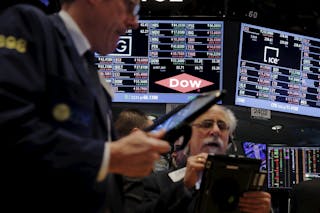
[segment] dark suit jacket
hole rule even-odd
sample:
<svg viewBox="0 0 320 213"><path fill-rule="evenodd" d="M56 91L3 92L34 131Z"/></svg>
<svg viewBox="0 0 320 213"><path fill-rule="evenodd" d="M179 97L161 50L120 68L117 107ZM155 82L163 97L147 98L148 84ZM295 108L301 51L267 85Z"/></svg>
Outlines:
<svg viewBox="0 0 320 213"><path fill-rule="evenodd" d="M183 181L173 182L169 177L167 172L157 172L141 180L129 181L131 185L126 184L127 186L125 192L125 205L127 213L170 213L190 213L194 212L195 201L194 196L197 193L193 193L184 187Z"/></svg>
<svg viewBox="0 0 320 213"><path fill-rule="evenodd" d="M2 202L1 208L6 208L10 212L105 212L106 208L116 213L121 212L121 178L110 174L103 183L97 183L96 179L102 160L104 148L104 143L111 132L108 132L106 113L111 114L110 97L101 89L96 72L93 76L86 70L82 59L78 54L71 39L61 19L56 15L49 17L39 10L31 6L20 5L4 11L0 15L0 132L2 164L1 172L3 180L1 184Z"/></svg>
<svg viewBox="0 0 320 213"><path fill-rule="evenodd" d="M290 212L293 213L320 213L320 179L315 179L313 180L300 182L300 183L294 186L291 192L291 204L290 208L291 208Z"/></svg>

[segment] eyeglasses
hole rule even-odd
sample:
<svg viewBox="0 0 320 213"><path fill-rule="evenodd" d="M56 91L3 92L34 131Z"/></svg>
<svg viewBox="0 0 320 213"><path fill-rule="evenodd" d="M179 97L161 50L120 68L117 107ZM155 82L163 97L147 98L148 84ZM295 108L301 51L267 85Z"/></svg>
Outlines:
<svg viewBox="0 0 320 213"><path fill-rule="evenodd" d="M139 19L140 4L140 0L125 0L127 7L129 15L130 14L137 19Z"/></svg>
<svg viewBox="0 0 320 213"><path fill-rule="evenodd" d="M225 122L220 120L216 121L212 120L205 120L199 123L195 123L191 125L193 126L204 129L209 129L213 128L214 124L216 123L218 127L221 131L224 131L229 129L229 127Z"/></svg>

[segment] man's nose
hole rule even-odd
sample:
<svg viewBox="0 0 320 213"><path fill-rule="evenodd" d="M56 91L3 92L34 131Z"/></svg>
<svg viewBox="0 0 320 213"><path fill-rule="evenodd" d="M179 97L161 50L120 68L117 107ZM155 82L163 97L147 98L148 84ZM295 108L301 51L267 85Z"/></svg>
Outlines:
<svg viewBox="0 0 320 213"><path fill-rule="evenodd" d="M126 25L127 23L127 28L130 29L137 29L139 27L138 18L139 17L131 16L133 15L129 16L127 19L127 21Z"/></svg>
<svg viewBox="0 0 320 213"><path fill-rule="evenodd" d="M210 130L210 135L218 135L220 132L220 130L216 122L215 121L211 129Z"/></svg>

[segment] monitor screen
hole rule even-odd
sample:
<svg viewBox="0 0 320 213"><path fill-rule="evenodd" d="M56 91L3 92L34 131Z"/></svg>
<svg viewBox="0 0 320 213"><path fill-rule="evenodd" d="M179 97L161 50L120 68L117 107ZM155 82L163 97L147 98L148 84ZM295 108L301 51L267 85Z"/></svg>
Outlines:
<svg viewBox="0 0 320 213"><path fill-rule="evenodd" d="M242 23L241 25L239 53L237 72L237 81L235 99L235 104L243 106L261 108L277 111L310 116L320 117L320 62L320 39L305 36L263 27Z"/></svg>
<svg viewBox="0 0 320 213"><path fill-rule="evenodd" d="M268 189L291 189L294 184L298 184L299 182L316 178L320 178L320 147L289 147L285 145L268 145L267 150L267 159L268 181Z"/></svg>
<svg viewBox="0 0 320 213"><path fill-rule="evenodd" d="M249 142L245 141L247 142L242 142L242 146L244 153L245 156L249 158L259 159L262 160L260 168L260 171L264 170L265 172L266 170L266 144L260 143Z"/></svg>
<svg viewBox="0 0 320 213"><path fill-rule="evenodd" d="M112 86L115 96L113 100L115 102L169 103L185 103L191 100L200 93L215 90L222 90L223 21L201 20L179 20L178 18L174 20L139 20L139 29L133 30L129 30L124 36L120 37L116 50L111 54L103 56L96 53L98 70L99 74Z"/></svg>

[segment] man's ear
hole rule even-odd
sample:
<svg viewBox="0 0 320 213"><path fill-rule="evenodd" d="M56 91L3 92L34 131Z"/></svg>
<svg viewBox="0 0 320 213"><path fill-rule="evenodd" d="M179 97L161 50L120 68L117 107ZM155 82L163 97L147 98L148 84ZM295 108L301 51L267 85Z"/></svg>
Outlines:
<svg viewBox="0 0 320 213"><path fill-rule="evenodd" d="M230 133L229 138L227 149L227 153L229 154L236 153L238 150L237 146L234 140L234 136L231 134Z"/></svg>
<svg viewBox="0 0 320 213"><path fill-rule="evenodd" d="M129 132L132 133L136 131L141 129L138 129L140 128L135 127Z"/></svg>

